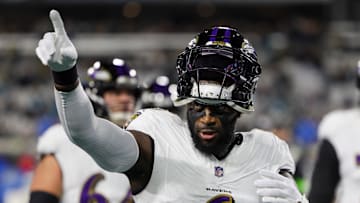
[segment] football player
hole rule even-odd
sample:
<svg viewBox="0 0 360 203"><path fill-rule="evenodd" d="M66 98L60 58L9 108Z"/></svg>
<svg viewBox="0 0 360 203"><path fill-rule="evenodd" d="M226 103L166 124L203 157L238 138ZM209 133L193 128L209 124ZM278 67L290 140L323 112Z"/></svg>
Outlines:
<svg viewBox="0 0 360 203"><path fill-rule="evenodd" d="M108 119L120 126L124 126L134 112L137 107L136 105L141 93L138 81L136 70L132 68L122 59L118 58L116 58L109 60L103 60L97 61L88 69L87 74L90 79L85 89L87 94L95 107L96 114Z"/></svg>
<svg viewBox="0 0 360 203"><path fill-rule="evenodd" d="M312 176L309 198L310 202L323 203L341 203L360 202L360 135L360 111L359 107L349 109L335 110L325 115L319 125L318 134L320 140L320 144L317 158ZM357 79L357 88L360 89L360 61L358 62Z"/></svg>
<svg viewBox="0 0 360 203"><path fill-rule="evenodd" d="M120 128L103 119L96 117L78 78L76 69L77 51L67 35L60 14L55 10L51 10L50 17L55 31L44 36L36 50L37 55L44 65L49 66L54 77L56 101L60 119L70 139L93 157L99 165L110 171L117 172L124 172L129 178L135 202L245 202L249 203L272 202L302 203L308 200L299 192L291 175L294 171L294 162L286 144L271 133L256 129L249 132L234 132L235 121L243 113L248 113L254 111L253 96L261 71L255 51L248 41L234 28L217 26L203 31L192 40L183 53L179 55L177 62L178 81L177 86L178 97L175 105L187 105L187 123L183 122L178 116L167 111L156 109L150 109L136 112L126 130Z"/></svg>
<svg viewBox="0 0 360 203"><path fill-rule="evenodd" d="M38 153L41 159L35 171L31 186L30 203L53 203L62 202L66 203L111 202L116 203L132 201L129 182L127 178L124 174L108 172L99 167L93 159L80 148L70 142L66 135L63 127L59 123L51 127L40 137L37 148ZM116 58L110 61L97 61L88 70L89 81L86 88L89 97L92 102L97 115L110 120L120 126L134 113L135 107L135 103L139 95L138 83L135 70L130 68L122 59Z"/></svg>

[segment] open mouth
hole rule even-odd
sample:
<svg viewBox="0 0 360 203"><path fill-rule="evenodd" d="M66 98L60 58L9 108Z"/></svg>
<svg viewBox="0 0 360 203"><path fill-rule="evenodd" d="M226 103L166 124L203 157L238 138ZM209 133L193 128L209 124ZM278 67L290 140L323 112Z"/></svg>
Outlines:
<svg viewBox="0 0 360 203"><path fill-rule="evenodd" d="M217 132L217 131L210 129L202 129L204 130L200 130L199 134L201 138L201 139L206 140L210 140L214 138L215 136L216 138Z"/></svg>

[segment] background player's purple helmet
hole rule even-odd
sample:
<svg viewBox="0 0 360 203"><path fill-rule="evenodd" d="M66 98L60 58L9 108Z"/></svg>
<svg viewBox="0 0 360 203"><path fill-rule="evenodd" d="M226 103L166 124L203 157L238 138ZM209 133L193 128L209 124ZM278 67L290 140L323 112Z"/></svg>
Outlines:
<svg viewBox="0 0 360 203"><path fill-rule="evenodd" d="M234 28L217 26L210 29L205 30L192 39L184 51L178 56L176 69L178 74L177 92L178 96L174 102L175 106L180 106L196 100L203 103L211 105L226 104L240 112L249 112L254 111L253 100L257 82L261 73L261 67L257 60L257 56L255 50L245 38Z"/></svg>
<svg viewBox="0 0 360 203"><path fill-rule="evenodd" d="M139 88L137 75L135 69L129 67L123 59L117 58L109 60L101 60L94 62L93 66L89 67L87 72L90 79L88 83L89 88L91 88L93 92L100 96L103 96L104 91L112 89L127 89L133 92L136 97L140 96L140 88Z"/></svg>
<svg viewBox="0 0 360 203"><path fill-rule="evenodd" d="M152 108L157 107L165 109L170 109L174 108L172 100L172 97L174 97L176 93L176 85L170 83L170 79L166 76L158 76L149 84L145 84L145 85L141 98L142 107L145 108Z"/></svg>
<svg viewBox="0 0 360 203"><path fill-rule="evenodd" d="M109 112L103 99L103 95L105 91L110 90L125 89L134 94L134 95L137 100L141 93L136 72L135 70L128 66L124 60L119 58L114 58L110 60L101 60L95 61L93 65L88 68L87 72L89 80L85 87L86 92L90 99L94 107L95 112L98 116L111 119L114 117L121 119L126 119L129 113L117 112Z"/></svg>

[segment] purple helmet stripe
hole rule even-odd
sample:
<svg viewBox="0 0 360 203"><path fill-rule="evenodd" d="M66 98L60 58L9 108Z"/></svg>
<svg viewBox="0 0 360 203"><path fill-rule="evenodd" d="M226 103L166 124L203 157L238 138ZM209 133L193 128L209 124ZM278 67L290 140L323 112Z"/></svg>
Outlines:
<svg viewBox="0 0 360 203"><path fill-rule="evenodd" d="M130 76L129 72L129 68L126 66L116 66L115 70L118 75L121 76Z"/></svg>
<svg viewBox="0 0 360 203"><path fill-rule="evenodd" d="M227 28L224 34L224 42L226 42L230 43L231 31L228 29Z"/></svg>
<svg viewBox="0 0 360 203"><path fill-rule="evenodd" d="M154 84L152 88L152 91L155 93L161 93L166 96L167 96L171 95L168 89L168 86L163 86L158 84Z"/></svg>
<svg viewBox="0 0 360 203"><path fill-rule="evenodd" d="M217 27L213 29L211 33L210 38L209 40L212 41L216 41L216 37L218 32L218 28Z"/></svg>

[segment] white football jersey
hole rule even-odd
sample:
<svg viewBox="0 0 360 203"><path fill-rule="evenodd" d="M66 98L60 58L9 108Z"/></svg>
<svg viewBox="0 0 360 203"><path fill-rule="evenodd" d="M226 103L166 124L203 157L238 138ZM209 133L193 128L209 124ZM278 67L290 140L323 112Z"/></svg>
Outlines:
<svg viewBox="0 0 360 203"><path fill-rule="evenodd" d="M178 116L167 111L158 109L146 109L137 113L137 118L134 118L127 128L129 130L136 130L150 135L154 141L155 159L151 179L145 189L134 197L135 201L139 203L146 202L207 202L211 203L230 202L237 202L256 203L261 202L254 185L254 181L261 177L257 172L261 169L268 169L274 171L278 171L281 169L287 169L294 173L294 162L288 148L287 144L271 133L256 129L249 132L242 133L243 137L243 141L241 145L235 145L226 158L220 161L213 156L207 156L197 150L194 146L187 124L181 120Z"/></svg>
<svg viewBox="0 0 360 203"><path fill-rule="evenodd" d="M53 154L61 167L63 184L63 193L61 199L61 203L80 203L97 202L120 203L125 201L130 196L130 185L128 179L124 174L108 172L99 167L93 159L85 152L70 141L63 128L60 124L56 124L48 129L39 139L37 149L39 155L49 154Z"/></svg>
<svg viewBox="0 0 360 203"><path fill-rule="evenodd" d="M360 202L360 131L360 109L350 109L348 110L337 110L326 115L321 122L319 126L319 137L322 139L326 138L331 143L335 150L339 161L340 181L336 193L336 203L345 203Z"/></svg>

